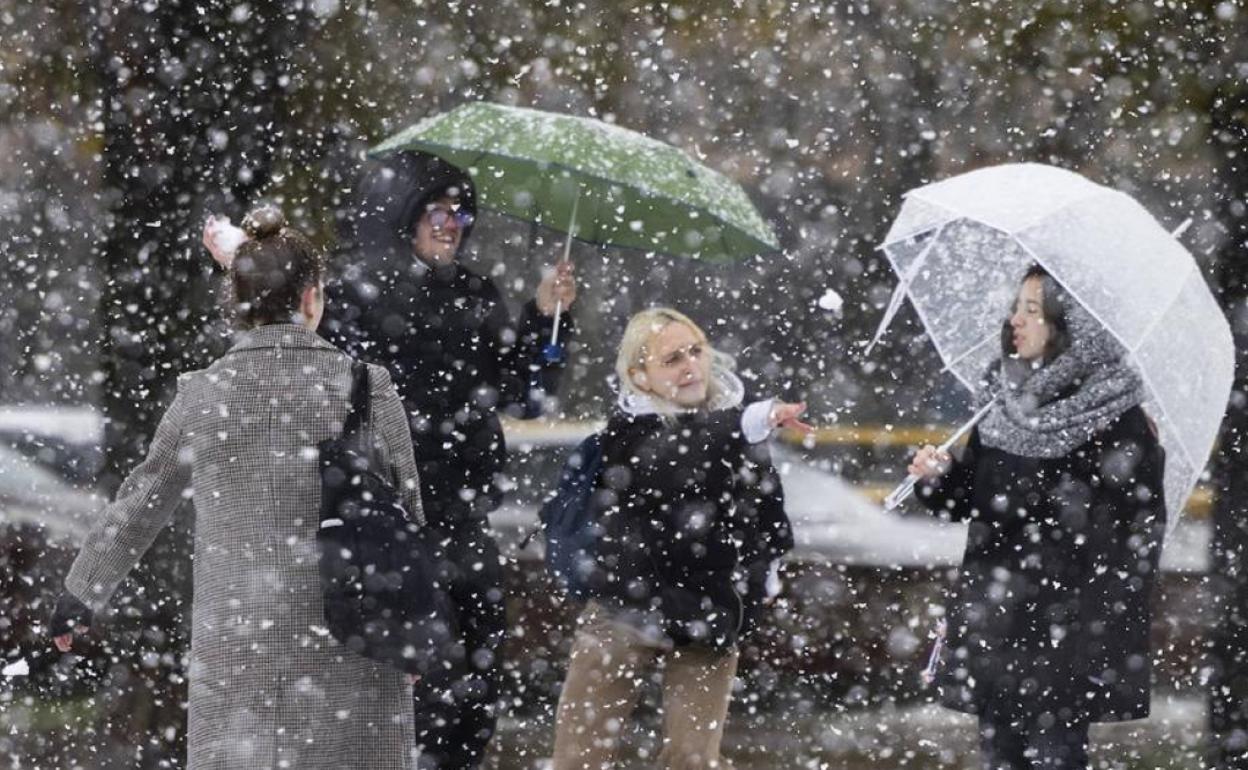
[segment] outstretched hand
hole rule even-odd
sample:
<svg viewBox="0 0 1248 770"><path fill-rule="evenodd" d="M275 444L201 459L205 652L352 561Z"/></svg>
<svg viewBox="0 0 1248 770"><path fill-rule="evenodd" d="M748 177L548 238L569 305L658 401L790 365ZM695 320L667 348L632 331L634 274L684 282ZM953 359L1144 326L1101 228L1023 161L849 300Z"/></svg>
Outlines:
<svg viewBox="0 0 1248 770"><path fill-rule="evenodd" d="M804 435L811 433L814 427L798 419L806 410L805 402L797 403L776 402L773 406L769 417L769 421L772 428L786 428L795 430Z"/></svg>

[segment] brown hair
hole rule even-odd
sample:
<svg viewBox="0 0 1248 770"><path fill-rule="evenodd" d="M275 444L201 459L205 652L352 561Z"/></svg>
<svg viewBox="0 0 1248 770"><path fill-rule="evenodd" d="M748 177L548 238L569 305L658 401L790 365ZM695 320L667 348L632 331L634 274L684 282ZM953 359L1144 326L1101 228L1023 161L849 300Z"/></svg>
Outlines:
<svg viewBox="0 0 1248 770"><path fill-rule="evenodd" d="M303 234L288 226L282 212L274 206L264 206L251 210L241 224L249 239L238 248L231 270L234 294L241 323L248 328L267 324L287 322L298 310L304 290L310 286L320 286L325 270L323 256Z"/></svg>

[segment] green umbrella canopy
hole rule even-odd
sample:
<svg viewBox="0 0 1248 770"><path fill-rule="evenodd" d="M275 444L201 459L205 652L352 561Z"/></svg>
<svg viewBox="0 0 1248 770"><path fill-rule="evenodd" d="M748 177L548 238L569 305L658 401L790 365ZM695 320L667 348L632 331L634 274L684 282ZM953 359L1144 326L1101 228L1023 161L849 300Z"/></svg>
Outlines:
<svg viewBox="0 0 1248 770"><path fill-rule="evenodd" d="M695 161L679 149L637 133L596 120L477 101L420 121L378 144L369 152L374 158L401 151L420 151L433 154L468 171L475 182L479 206L563 232L587 242L715 261L733 260L760 253L779 251L776 237L738 184Z"/></svg>

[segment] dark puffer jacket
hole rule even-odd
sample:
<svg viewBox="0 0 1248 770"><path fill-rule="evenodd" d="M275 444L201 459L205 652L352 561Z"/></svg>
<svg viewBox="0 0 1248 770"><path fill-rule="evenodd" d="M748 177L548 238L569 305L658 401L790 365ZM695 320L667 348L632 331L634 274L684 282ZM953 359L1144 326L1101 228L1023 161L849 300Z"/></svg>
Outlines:
<svg viewBox="0 0 1248 770"><path fill-rule="evenodd" d="M971 523L962 568L947 605L948 639L937 680L943 704L955 710L1010 719L1035 719L1047 714L1104 723L1148 717L1151 673L1151 604L1165 525L1163 451L1142 409L1137 405L1068 456L1052 459L1022 457L982 445L978 431L973 433L963 456L936 485L919 485L919 497L931 509Z"/></svg>
<svg viewBox="0 0 1248 770"><path fill-rule="evenodd" d="M551 331L551 320L541 315L532 301L525 307L518 326L513 324L500 293L490 280L458 265L421 272L412 269L392 276L383 294L370 298L375 275L353 267L339 284L330 286L325 327L331 340L362 360L386 365L409 414L422 491L429 520L444 527L483 517L501 502L495 476L506 468L506 447L498 413L529 419L541 413L541 395L556 390L563 365L544 361L541 350Z"/></svg>
<svg viewBox="0 0 1248 770"><path fill-rule="evenodd" d="M602 534L596 553L598 569L594 579L598 594L608 604L663 625L663 631L677 644L696 644L728 650L750 631L760 610L769 565L794 546L781 485L765 444L747 444L740 430L741 408L673 417L614 415L602 433L603 469L595 504L601 505Z"/></svg>

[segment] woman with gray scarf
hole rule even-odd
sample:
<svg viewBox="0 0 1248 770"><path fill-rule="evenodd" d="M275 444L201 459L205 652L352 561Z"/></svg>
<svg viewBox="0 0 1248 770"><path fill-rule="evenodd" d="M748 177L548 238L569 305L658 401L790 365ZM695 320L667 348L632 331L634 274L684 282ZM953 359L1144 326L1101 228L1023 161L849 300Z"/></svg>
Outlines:
<svg viewBox="0 0 1248 770"><path fill-rule="evenodd" d="M995 402L957 460L929 446L917 453L908 470L923 479L917 491L927 508L953 519L970 521L962 568L947 605L947 636L934 677L944 706L979 716L984 770L1086 768L1089 723L1139 719L1148 716L1151 670L1150 603L1164 529L1163 455L1154 426L1141 407L1145 389L1118 341L1042 269L1034 266L1026 275L1002 336L1003 356L988 369L985 392Z"/></svg>

